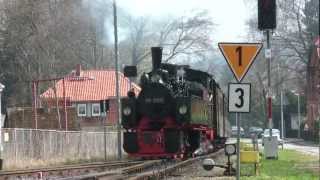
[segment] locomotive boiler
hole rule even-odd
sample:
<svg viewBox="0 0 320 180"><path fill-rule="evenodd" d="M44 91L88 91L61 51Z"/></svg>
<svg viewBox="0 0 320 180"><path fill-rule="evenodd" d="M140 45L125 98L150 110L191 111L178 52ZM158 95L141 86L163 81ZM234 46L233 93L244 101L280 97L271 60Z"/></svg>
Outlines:
<svg viewBox="0 0 320 180"><path fill-rule="evenodd" d="M140 80L141 91L137 96L133 92L129 91L127 97L121 99L121 105L122 125L124 129L123 138L123 148L130 156L148 158L172 158L177 157L182 158L194 155L207 153L217 148L223 144L230 131L229 123L227 119L225 97L218 85L211 75L205 72L193 69L186 65L178 65L161 63L162 51L162 47L152 47L152 71L141 75Z"/></svg>

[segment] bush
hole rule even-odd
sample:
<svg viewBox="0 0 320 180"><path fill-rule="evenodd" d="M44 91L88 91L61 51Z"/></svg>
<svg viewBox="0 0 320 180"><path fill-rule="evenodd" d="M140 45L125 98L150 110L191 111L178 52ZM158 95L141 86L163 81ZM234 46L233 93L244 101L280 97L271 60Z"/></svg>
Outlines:
<svg viewBox="0 0 320 180"><path fill-rule="evenodd" d="M309 131L304 131L302 128L301 131L301 136L304 140L318 142L319 140L319 132L320 126L320 122L319 120L315 122L314 130L313 127L312 129L311 127ZM304 127L305 123L303 123L301 127Z"/></svg>
<svg viewBox="0 0 320 180"><path fill-rule="evenodd" d="M320 124L320 120L319 120L315 122L315 129L314 134L313 138L314 136L314 140L315 142L319 142L319 140L320 136L319 138Z"/></svg>

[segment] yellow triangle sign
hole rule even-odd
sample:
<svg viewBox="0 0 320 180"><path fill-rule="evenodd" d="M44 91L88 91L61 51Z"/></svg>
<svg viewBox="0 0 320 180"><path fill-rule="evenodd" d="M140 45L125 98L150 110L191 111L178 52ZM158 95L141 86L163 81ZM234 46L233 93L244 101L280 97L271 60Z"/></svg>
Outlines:
<svg viewBox="0 0 320 180"><path fill-rule="evenodd" d="M251 66L256 57L259 53L262 47L262 43L218 43L219 48L223 55L227 61L230 68L239 82L242 80Z"/></svg>

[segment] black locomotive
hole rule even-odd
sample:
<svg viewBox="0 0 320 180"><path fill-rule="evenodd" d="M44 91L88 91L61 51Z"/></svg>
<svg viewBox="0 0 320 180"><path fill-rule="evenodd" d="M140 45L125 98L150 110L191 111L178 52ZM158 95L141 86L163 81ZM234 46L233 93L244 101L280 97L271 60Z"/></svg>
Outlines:
<svg viewBox="0 0 320 180"><path fill-rule="evenodd" d="M225 97L218 85L210 74L197 70L192 69L185 65L177 65L161 63L162 51L162 47L152 47L152 71L147 73L143 73L140 80L141 92L137 96L131 91L128 92L128 97L121 99L121 103L122 125L125 130L124 134L124 149L129 155L137 157L151 157L149 158L162 157L168 158L177 157L185 157L193 154L209 152L219 145L224 143L225 137L229 135L230 130L226 112L226 104Z"/></svg>

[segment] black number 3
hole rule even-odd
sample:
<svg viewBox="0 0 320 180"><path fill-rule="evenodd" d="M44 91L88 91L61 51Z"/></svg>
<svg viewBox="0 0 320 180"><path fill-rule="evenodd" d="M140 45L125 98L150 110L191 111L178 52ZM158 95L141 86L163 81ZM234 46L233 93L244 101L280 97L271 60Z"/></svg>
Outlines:
<svg viewBox="0 0 320 180"><path fill-rule="evenodd" d="M240 103L241 104L236 103L235 105L237 108L241 108L244 104L244 99L243 98L244 94L244 90L242 88L238 88L234 91L237 92L235 93L240 92L240 97L239 95Z"/></svg>

